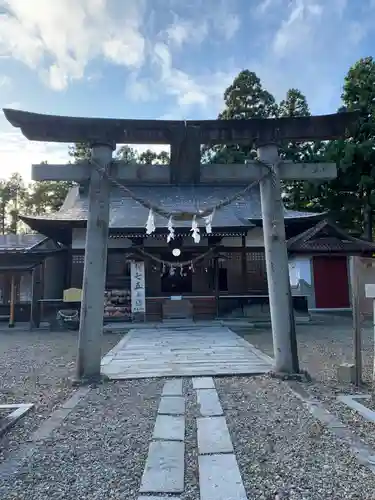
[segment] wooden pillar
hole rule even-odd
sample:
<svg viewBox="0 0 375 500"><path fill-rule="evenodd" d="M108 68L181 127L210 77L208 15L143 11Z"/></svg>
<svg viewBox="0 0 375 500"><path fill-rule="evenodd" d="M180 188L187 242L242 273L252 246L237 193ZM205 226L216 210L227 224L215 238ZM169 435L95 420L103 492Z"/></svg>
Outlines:
<svg viewBox="0 0 375 500"><path fill-rule="evenodd" d="M71 249L68 249L66 253L64 261L65 265L65 272L64 289L68 289L71 288L71 284L72 266L72 253Z"/></svg>
<svg viewBox="0 0 375 500"><path fill-rule="evenodd" d="M16 290L15 276L13 272L11 276L10 297L10 305L9 324L9 328L13 328L15 325L15 310Z"/></svg>
<svg viewBox="0 0 375 500"><path fill-rule="evenodd" d="M242 292L247 295L247 263L246 242L246 235L242 235L241 256L241 264L242 284Z"/></svg>
<svg viewBox="0 0 375 500"><path fill-rule="evenodd" d="M30 311L30 329L39 328L41 319L41 302L40 304L42 286L41 279L41 266L38 266L33 269L31 273L32 279L32 293Z"/></svg>
<svg viewBox="0 0 375 500"><path fill-rule="evenodd" d="M218 318L220 314L219 304L220 300L220 296L219 269L219 257L218 253L215 253L214 260L214 277L215 297L216 313L216 317Z"/></svg>

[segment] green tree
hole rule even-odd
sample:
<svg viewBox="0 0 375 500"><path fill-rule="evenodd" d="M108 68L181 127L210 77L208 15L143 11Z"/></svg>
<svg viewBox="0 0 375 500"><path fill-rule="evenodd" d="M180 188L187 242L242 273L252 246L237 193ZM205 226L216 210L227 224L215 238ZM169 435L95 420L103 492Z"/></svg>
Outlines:
<svg viewBox="0 0 375 500"><path fill-rule="evenodd" d="M271 118L278 116L278 107L272 94L264 89L259 78L255 73L248 70L242 70L235 78L233 82L224 92L224 110L219 114L218 119L229 119ZM206 163L242 163L248 158L252 158L256 156L256 152L253 144L243 145L236 144L232 145L222 145L202 148L202 161Z"/></svg>
<svg viewBox="0 0 375 500"><path fill-rule="evenodd" d="M69 155L69 156L73 158L75 163L79 161L89 160L91 157L91 150L90 146L86 143L75 143L74 145L70 146L68 151Z"/></svg>
<svg viewBox="0 0 375 500"><path fill-rule="evenodd" d="M329 211L331 215L340 225L348 230L364 234L367 239L371 240L373 235L373 222L375 199L375 62L372 56L358 60L349 70L344 81L343 91L341 96L343 104L338 111L359 111L360 117L356 128L350 138L326 142L321 147L317 157L337 163L338 171L337 179L324 183L317 187L310 185L310 191L303 201L312 210Z"/></svg>
<svg viewBox="0 0 375 500"><path fill-rule="evenodd" d="M22 177L19 173L13 173L9 179L4 179L0 180L0 229L2 234L12 233L17 234L21 226L19 218L20 213L23 212L27 201L28 192Z"/></svg>
<svg viewBox="0 0 375 500"><path fill-rule="evenodd" d="M264 89L259 78L255 73L248 70L243 70L235 78L233 82L224 92L224 98L225 108L219 115L219 119L238 119L265 118L276 117L278 114L278 107L273 96L268 91Z"/></svg>
<svg viewBox="0 0 375 500"><path fill-rule="evenodd" d="M291 181L282 183L285 205L289 208L296 210L308 210L312 208L311 199L316 193L316 188L313 184L302 181ZM289 141L280 145L280 158L295 162L313 162L319 160L324 150L324 143L319 143ZM280 118L287 117L302 117L311 115L306 96L298 89L293 88L288 90L285 98L280 103L278 107L278 115Z"/></svg>
<svg viewBox="0 0 375 500"><path fill-rule="evenodd" d="M352 66L345 78L342 96L343 104L348 111L360 111L360 119L356 130L352 138L345 141L341 164L341 168L345 174L345 182L348 183L350 178L352 190L360 200L363 224L363 229L368 240L372 240L373 234L373 216L375 200L375 62L372 56L361 59Z"/></svg>
<svg viewBox="0 0 375 500"><path fill-rule="evenodd" d="M24 211L30 215L41 215L44 213L58 210L62 205L70 188L73 186L73 182L67 181L32 181L27 188L27 193L24 204ZM47 160L40 163L48 164Z"/></svg>
<svg viewBox="0 0 375 500"><path fill-rule="evenodd" d="M27 212L28 214L39 215L60 209L70 189L73 185L73 182L63 181L44 181L42 182L33 182L29 187L28 196L26 204Z"/></svg>
<svg viewBox="0 0 375 500"><path fill-rule="evenodd" d="M148 164L169 164L170 158L170 156L168 152L164 151L157 153L156 152L149 149L140 154L138 160L139 163Z"/></svg>
<svg viewBox="0 0 375 500"><path fill-rule="evenodd" d="M1 234L6 234L8 229L7 215L8 211L8 205L10 201L10 194L7 183L7 179L1 179L0 182L0 226Z"/></svg>
<svg viewBox="0 0 375 500"><path fill-rule="evenodd" d="M134 149L127 145L122 145L119 149L116 154L116 160L120 160L125 162L128 163L133 163L137 161L137 153Z"/></svg>

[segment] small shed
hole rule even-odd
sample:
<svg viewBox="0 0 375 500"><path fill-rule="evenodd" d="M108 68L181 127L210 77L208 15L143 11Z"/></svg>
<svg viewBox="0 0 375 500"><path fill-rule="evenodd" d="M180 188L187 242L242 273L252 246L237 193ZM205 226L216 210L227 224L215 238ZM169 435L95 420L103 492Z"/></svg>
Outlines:
<svg viewBox="0 0 375 500"><path fill-rule="evenodd" d="M61 258L66 251L63 245L59 244L40 234L9 234L0 236L0 320L9 322L9 326L14 326L15 322L30 322L31 328L39 324L39 311L38 302L49 288L59 284L64 274L63 269L60 267L60 274L47 269L46 262L53 263L56 257Z"/></svg>
<svg viewBox="0 0 375 500"><path fill-rule="evenodd" d="M375 243L352 236L328 219L324 219L312 227L288 240L288 251L292 259L305 262L310 261L311 284L313 291L314 300L311 308L323 310L337 310L350 308L350 279L348 257L353 256L371 257L375 250Z"/></svg>

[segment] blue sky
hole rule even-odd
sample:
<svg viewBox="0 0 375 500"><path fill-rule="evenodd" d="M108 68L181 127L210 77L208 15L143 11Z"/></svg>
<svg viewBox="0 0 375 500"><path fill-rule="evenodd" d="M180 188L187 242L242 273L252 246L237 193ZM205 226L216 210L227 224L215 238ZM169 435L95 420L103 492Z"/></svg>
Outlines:
<svg viewBox="0 0 375 500"><path fill-rule="evenodd" d="M341 89L346 71L358 58L373 55L375 48L375 0L0 0L0 85L1 107L11 107L43 113L134 118L214 119L223 106L223 92L240 70L248 69L257 73L264 85L279 101L290 87L299 88L307 97L311 110L315 114L335 112L340 103ZM1 117L0 122L0 150L1 178L16 170L29 179L31 164L44 160L61 163L67 159L67 145L29 143Z"/></svg>

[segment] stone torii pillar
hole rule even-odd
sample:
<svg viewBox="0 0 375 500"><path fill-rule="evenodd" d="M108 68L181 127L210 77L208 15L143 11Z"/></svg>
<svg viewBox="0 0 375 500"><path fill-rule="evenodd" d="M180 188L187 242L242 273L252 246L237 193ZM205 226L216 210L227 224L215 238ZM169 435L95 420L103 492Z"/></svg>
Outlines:
<svg viewBox="0 0 375 500"><path fill-rule="evenodd" d="M260 188L264 244L273 340L274 360L274 372L279 373L294 373L297 368L293 354L294 314L291 303L288 259L284 219L284 208L280 180L290 181L294 180L315 181L322 181L334 179L337 174L336 164L324 163L309 164L280 161L277 144L271 142L257 147L259 162L249 162L243 165L203 165L201 180L225 184L236 183L245 181L259 180Z"/></svg>
<svg viewBox="0 0 375 500"><path fill-rule="evenodd" d="M273 340L274 360L274 368L277 373L289 373L298 368L298 354L294 360L293 342L295 342L295 320L291 297L289 270L284 218L284 206L282 200L280 180L278 147L275 143L258 147L258 159L269 166L271 174L260 181L261 206L262 210L263 231L269 300ZM328 164L321 174L332 178L336 177L336 168ZM302 170L302 165L295 164L295 168Z"/></svg>
<svg viewBox="0 0 375 500"><path fill-rule="evenodd" d="M76 373L77 379L86 379L91 380L100 377L101 349L101 341L103 325L104 305L104 294L106 278L109 217L110 180L103 173L94 168L91 171L89 187L89 208L86 235L82 295L79 331L78 352L76 367ZM92 144L92 159L109 174L112 160L112 152L115 148L113 144Z"/></svg>
<svg viewBox="0 0 375 500"><path fill-rule="evenodd" d="M119 181L124 181L128 184L145 181L150 183L245 185L255 180L260 181L266 262L267 267L276 372L293 373L293 363L291 335L294 321L290 303L288 261L285 238L284 209L281 198L280 180L326 180L336 177L336 167L332 164L296 164L285 162L279 163L276 143L283 141L306 141L334 139L344 136L348 127L352 126L359 116L354 113L343 113L325 116L275 119L181 121L135 120L63 117L31 113L8 109L3 112L13 126L20 128L27 139L41 141L73 143L80 142L93 144L93 158L101 169L108 169L115 144L171 144L171 165L148 168L144 165L131 165L116 161L111 168L111 175ZM108 180L89 161L77 164L59 165L33 165L32 180L43 181L67 180L89 184L89 209L85 253L84 276L77 375L81 378L92 379L100 376L100 358L108 234L110 192ZM259 146L258 151L259 159L267 165L251 162L244 165L199 165L200 144L247 144L256 142Z"/></svg>

